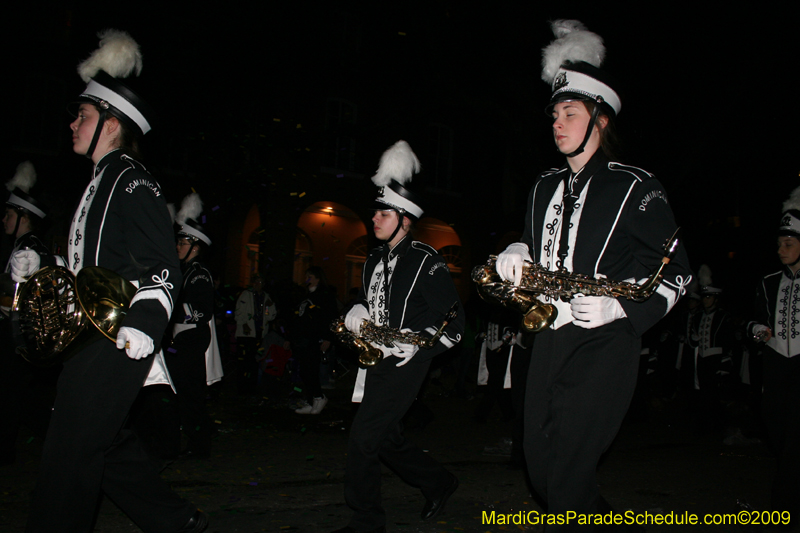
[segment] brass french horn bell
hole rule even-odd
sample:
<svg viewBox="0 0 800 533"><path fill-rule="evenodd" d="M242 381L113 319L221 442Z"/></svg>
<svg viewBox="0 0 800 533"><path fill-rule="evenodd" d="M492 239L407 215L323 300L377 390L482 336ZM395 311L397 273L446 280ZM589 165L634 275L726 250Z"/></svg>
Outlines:
<svg viewBox="0 0 800 533"><path fill-rule="evenodd" d="M46 366L62 362L85 346L97 340L97 332L110 340L116 341L116 337L136 290L132 284L114 272L100 267L85 267L75 276L65 267L45 267L34 274L19 288L13 310L19 312L22 333L26 347L18 349L22 356L30 362L42 366Z"/></svg>

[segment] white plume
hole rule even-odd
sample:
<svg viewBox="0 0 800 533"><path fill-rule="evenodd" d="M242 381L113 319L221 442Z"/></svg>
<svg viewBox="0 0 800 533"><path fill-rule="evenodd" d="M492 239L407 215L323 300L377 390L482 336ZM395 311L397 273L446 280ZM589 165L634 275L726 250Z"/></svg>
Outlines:
<svg viewBox="0 0 800 533"><path fill-rule="evenodd" d="M14 177L6 183L6 187L9 191L13 191L16 187L28 194L30 190L36 182L36 173L33 165L30 161L26 161L19 164L16 170Z"/></svg>
<svg viewBox="0 0 800 533"><path fill-rule="evenodd" d="M101 69L114 78L126 78L134 72L138 76L142 69L142 56L138 44L127 32L113 29L107 29L97 34L100 39L100 46L85 60L78 65L78 73L87 84Z"/></svg>
<svg viewBox="0 0 800 533"><path fill-rule="evenodd" d="M176 219L176 208L174 203L169 203L168 202L167 207L170 217L171 222L174 224Z"/></svg>
<svg viewBox="0 0 800 533"><path fill-rule="evenodd" d="M709 266L705 264L702 264L698 272L698 277L700 285L704 287L712 285L712 274L711 270Z"/></svg>
<svg viewBox="0 0 800 533"><path fill-rule="evenodd" d="M380 160L379 167L375 176L371 177L376 186L385 186L393 179L401 184L411 181L413 174L420 172L421 168L420 162L406 141L400 140L384 152Z"/></svg>
<svg viewBox="0 0 800 533"><path fill-rule="evenodd" d="M582 61L599 68L602 64L605 56L605 47L600 36L587 30L581 22L576 20L561 20L552 21L551 27L556 39L543 49L542 56L542 78L548 85L552 83L561 65L568 61L576 62Z"/></svg>
<svg viewBox="0 0 800 533"><path fill-rule="evenodd" d="M798 187L793 190L788 199L784 202L782 212L785 212L791 210L800 210L800 187Z"/></svg>
<svg viewBox="0 0 800 533"><path fill-rule="evenodd" d="M179 225L183 225L188 219L197 220L202 211L203 204L198 193L195 192L188 195L183 199L180 210L177 215L176 221Z"/></svg>

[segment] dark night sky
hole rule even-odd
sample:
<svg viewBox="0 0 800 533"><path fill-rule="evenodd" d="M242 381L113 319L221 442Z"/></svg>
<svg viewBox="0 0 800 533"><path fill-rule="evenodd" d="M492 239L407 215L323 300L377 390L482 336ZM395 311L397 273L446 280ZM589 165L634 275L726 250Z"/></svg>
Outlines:
<svg viewBox="0 0 800 533"><path fill-rule="evenodd" d="M547 22L555 18L577 18L606 39L608 69L623 83L623 109L618 120L630 162L657 173L668 189L679 223L692 229L691 254L726 268L724 250L736 248L744 267L764 264L761 273L776 265L763 259L772 253L771 231L777 220L781 202L798 183L796 103L784 100L789 82L788 57L798 51L778 25L781 14L763 12L756 3L736 11L697 6L686 11L674 3L630 3L596 2L503 7L504 3L431 1L416 9L411 4L343 3L270 2L216 4L214 10L184 12L176 8L83 7L46 11L24 6L5 23L14 29L10 72L36 72L65 79L67 92L83 89L73 69L96 45L96 31L110 26L129 30L143 47L150 94L157 94L167 129L222 134L229 125L267 122L277 114L303 113L296 103L323 85L341 85L388 108L425 104L426 95L484 102L510 116L515 127L531 132L525 141L537 147L519 151L536 159L529 162L531 178L542 169L559 163L550 149L548 122L542 112L549 90L539 77L540 49L552 39ZM349 78L321 76L340 49L330 46L347 24L358 24L362 46ZM8 141L3 151L3 173L9 178L21 156ZM67 118L58 114L50 127L68 141ZM11 110L16 121L28 118L29 101ZM480 123L475 123L474 136L488 135ZM740 229L730 221L740 216ZM551 160L538 161L539 153Z"/></svg>

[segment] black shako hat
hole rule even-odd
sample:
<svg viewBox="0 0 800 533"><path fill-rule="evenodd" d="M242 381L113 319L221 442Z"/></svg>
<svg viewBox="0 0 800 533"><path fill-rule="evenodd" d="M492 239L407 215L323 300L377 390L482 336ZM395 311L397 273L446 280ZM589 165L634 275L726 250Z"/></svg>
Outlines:
<svg viewBox="0 0 800 533"><path fill-rule="evenodd" d="M176 222L179 226L177 236L189 239L191 242L200 241L209 246L211 245L211 240L205 232L202 226L197 220L201 218L202 208L203 204L198 193L194 192L186 196L182 202L181 208L176 217Z"/></svg>
<svg viewBox="0 0 800 533"><path fill-rule="evenodd" d="M23 210L42 219L46 218L46 214L39 202L28 193L36 182L36 174L33 165L29 160L18 165L16 172L13 178L6 183L6 187L10 192L6 205L13 208Z"/></svg>
<svg viewBox="0 0 800 533"><path fill-rule="evenodd" d="M800 187L796 187L792 192L789 197L784 203L782 207L782 213L778 231L778 236L791 236L800 239Z"/></svg>
<svg viewBox="0 0 800 533"><path fill-rule="evenodd" d="M98 107L100 114L92 141L86 155L91 158L96 148L105 121L110 114L124 123L137 138L149 132L155 115L152 109L129 85L121 80L134 74L138 76L142 69L142 57L138 44L127 32L113 29L108 29L99 33L100 45L89 57L78 65L78 73L87 85L76 101L69 107L75 107L81 103L91 103Z"/></svg>
<svg viewBox="0 0 800 533"><path fill-rule="evenodd" d="M379 191L372 208L378 210L394 210L403 216L407 216L414 221L419 220L425 211L421 206L421 198L406 187L414 175L421 171L421 163L406 141L400 140L384 152L381 158L378 170L372 178L373 183L379 186Z"/></svg>
<svg viewBox="0 0 800 533"><path fill-rule="evenodd" d="M600 104L613 119L621 110L621 99L618 92L618 83L606 72L600 69L605 57L605 47L600 36L587 30L581 22L576 20L556 20L550 24L556 39L542 50L542 79L551 86L553 92L546 111L549 114L556 103L569 100L590 100Z"/></svg>

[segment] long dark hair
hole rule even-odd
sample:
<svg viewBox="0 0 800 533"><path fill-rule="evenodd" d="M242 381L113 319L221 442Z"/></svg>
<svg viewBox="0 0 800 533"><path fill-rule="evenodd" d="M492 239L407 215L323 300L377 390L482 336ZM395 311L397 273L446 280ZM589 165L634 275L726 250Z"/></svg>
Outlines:
<svg viewBox="0 0 800 533"><path fill-rule="evenodd" d="M141 136L136 129L130 126L127 118L119 116L122 115L111 108L105 111L107 115L106 120L111 117L115 118L119 124L119 133L116 139L118 149L134 159L141 161L142 157L139 147L139 140ZM95 104L95 108L100 112L103 111Z"/></svg>
<svg viewBox="0 0 800 533"><path fill-rule="evenodd" d="M606 117L606 127L598 127L600 138L600 147L608 158L613 161L619 161L623 151L621 143L615 127L615 120L611 115L607 113L603 106L600 106L598 117ZM591 100L580 100L585 106L591 116L598 104Z"/></svg>

